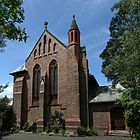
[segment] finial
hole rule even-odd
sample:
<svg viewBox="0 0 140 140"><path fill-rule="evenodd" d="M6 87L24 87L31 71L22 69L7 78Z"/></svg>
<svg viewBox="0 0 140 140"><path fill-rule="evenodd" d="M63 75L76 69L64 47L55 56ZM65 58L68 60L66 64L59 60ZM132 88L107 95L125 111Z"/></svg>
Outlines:
<svg viewBox="0 0 140 140"><path fill-rule="evenodd" d="M75 15L73 15L73 17L70 29L68 30L73 30L74 29L79 30L75 19Z"/></svg>
<svg viewBox="0 0 140 140"><path fill-rule="evenodd" d="M44 27L46 31L47 29L48 22L44 22Z"/></svg>
<svg viewBox="0 0 140 140"><path fill-rule="evenodd" d="M75 15L73 15L73 19L75 19Z"/></svg>

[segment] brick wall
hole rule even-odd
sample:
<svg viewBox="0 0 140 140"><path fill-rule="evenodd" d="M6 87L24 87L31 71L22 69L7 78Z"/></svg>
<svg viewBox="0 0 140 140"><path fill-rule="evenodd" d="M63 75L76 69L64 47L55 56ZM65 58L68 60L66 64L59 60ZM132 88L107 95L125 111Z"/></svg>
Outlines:
<svg viewBox="0 0 140 140"><path fill-rule="evenodd" d="M89 114L88 109L88 91L89 93L88 88L88 74L89 76L88 64L86 56L86 52L83 52L81 51L79 67L80 86L80 113L81 125L85 127L89 126L89 117L88 112Z"/></svg>
<svg viewBox="0 0 140 140"><path fill-rule="evenodd" d="M15 77L14 78L14 87L13 91L14 89L13 99L13 103L14 109L13 107L16 117L17 126L20 126L22 121L21 118L22 120L22 109L21 104L22 106L22 101L23 87L24 76L23 75L19 75Z"/></svg>
<svg viewBox="0 0 140 140"><path fill-rule="evenodd" d="M90 127L92 127L96 129L101 130L110 129L111 124L110 117L110 109L115 106L114 103L115 102L111 102L107 103L103 102L104 103L91 103L89 104L90 116Z"/></svg>
<svg viewBox="0 0 140 140"><path fill-rule="evenodd" d="M44 122L40 122L45 120L45 123L48 119L48 116L44 115L44 111L47 115L48 112L47 111L49 110L49 114L52 113L54 108L58 108L55 106L49 108L51 109L47 109L49 94L49 67L52 60L56 60L58 64L58 95L57 104L65 106L65 103L63 98L59 98L65 96L66 92L66 88L62 88L65 87L66 87L66 63L66 52L67 52L66 48L47 32L45 32L40 38L32 52L26 61L26 66L28 70L29 78L28 80L27 78L28 94L28 109L29 107L28 116L28 120L31 121L35 121L39 122L39 125L44 124ZM41 81L41 90L39 96L39 105L35 107L32 106L32 89L33 83L32 85L33 77L33 72L34 66L37 64L39 64L41 68L41 79L45 81ZM34 57L34 51L40 49L38 48L40 41L42 45L43 43L43 38L45 34L47 38L46 43L47 41L45 48L46 53L44 55L43 52L43 46L41 46L40 51L40 56L36 55L38 56ZM51 39L50 50L50 52L48 52L48 44L49 39ZM55 51L53 50L53 46L56 42ZM44 90L43 88L44 86Z"/></svg>
<svg viewBox="0 0 140 140"><path fill-rule="evenodd" d="M77 128L81 124L87 127L88 123L88 67L87 60L85 54L80 52L79 45L72 45L67 48L55 37L50 33L48 31L44 31L26 60L25 65L28 71L24 76L24 83L22 80L22 84L21 88L14 89L14 106L17 117L18 122L22 121L22 123L27 121L32 122L37 122L39 127L43 127L49 119L50 114L51 114L58 110L64 114L63 118L65 119L66 124L66 128L70 129ZM52 60L56 60L58 65L58 94L57 103L53 105L49 104L49 96L50 92L49 85L50 85L49 80L50 79L49 70L50 64ZM32 94L33 90L33 70L36 64L40 65L41 79L41 83L40 88L39 99L36 104L33 104ZM46 37L46 44L44 44L44 37ZM16 94L16 90L19 90L19 94ZM18 85L15 81L14 87ZM50 52L48 49L50 45ZM55 43L55 49L53 48Z"/></svg>

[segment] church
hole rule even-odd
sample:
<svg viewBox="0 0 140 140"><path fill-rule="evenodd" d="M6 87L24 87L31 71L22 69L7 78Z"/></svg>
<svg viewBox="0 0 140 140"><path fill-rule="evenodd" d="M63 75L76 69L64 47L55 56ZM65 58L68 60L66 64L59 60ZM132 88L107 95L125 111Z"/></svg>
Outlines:
<svg viewBox="0 0 140 140"><path fill-rule="evenodd" d="M63 113L63 117L65 121L65 125L66 129L75 129L81 126L88 127L92 127L98 129L105 130L105 129L109 130L119 129L124 130L126 129L125 120L123 116L123 109L114 104L119 95L115 92L111 90L106 90L106 88L100 88L98 83L93 75L89 74L88 61L86 55L86 47L80 45L80 31L76 22L75 16L73 16L72 22L70 27L68 31L68 45L63 44L61 41L50 32L48 30L47 26L47 22L44 23L44 30L42 34L36 43L28 57L22 65L14 71L9 74L14 77L13 98L13 103L14 111L16 116L16 120L17 126L22 126L26 122L37 122L37 127L41 128L45 127L50 115L56 111L56 110Z"/></svg>

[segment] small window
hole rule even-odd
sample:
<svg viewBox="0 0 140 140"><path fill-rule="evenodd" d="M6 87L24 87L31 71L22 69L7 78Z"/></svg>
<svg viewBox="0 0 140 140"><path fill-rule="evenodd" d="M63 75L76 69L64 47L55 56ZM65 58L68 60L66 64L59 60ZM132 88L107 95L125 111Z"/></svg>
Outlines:
<svg viewBox="0 0 140 140"><path fill-rule="evenodd" d="M37 50L35 48L34 53L34 57L38 56L37 55Z"/></svg>
<svg viewBox="0 0 140 140"><path fill-rule="evenodd" d="M39 53L38 51L40 57L41 53L41 41L39 44Z"/></svg>
<svg viewBox="0 0 140 140"><path fill-rule="evenodd" d="M73 40L73 30L71 33L71 43Z"/></svg>
<svg viewBox="0 0 140 140"><path fill-rule="evenodd" d="M75 41L78 41L77 31L75 31Z"/></svg>
<svg viewBox="0 0 140 140"><path fill-rule="evenodd" d="M48 46L48 53L50 53L51 41L51 39L49 39Z"/></svg>
<svg viewBox="0 0 140 140"><path fill-rule="evenodd" d="M43 44L43 54L45 54L45 50L46 42L46 35L44 35Z"/></svg>
<svg viewBox="0 0 140 140"><path fill-rule="evenodd" d="M53 50L54 53L56 50L56 43L54 43Z"/></svg>

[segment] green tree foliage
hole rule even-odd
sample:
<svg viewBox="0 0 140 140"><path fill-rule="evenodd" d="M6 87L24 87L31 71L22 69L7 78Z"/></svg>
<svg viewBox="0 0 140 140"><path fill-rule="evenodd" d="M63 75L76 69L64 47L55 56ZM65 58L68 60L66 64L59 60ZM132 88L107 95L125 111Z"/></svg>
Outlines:
<svg viewBox="0 0 140 140"><path fill-rule="evenodd" d="M120 2L116 3L112 8L112 10L116 10L116 14L115 15L112 19L110 25L110 39L107 43L107 45L103 52L100 55L103 60L102 69L102 71L108 79L113 81L113 83L128 81L131 82L136 85L140 85L140 34L140 0L120 0Z"/></svg>
<svg viewBox="0 0 140 140"><path fill-rule="evenodd" d="M140 136L140 86L136 86L128 84L126 84L130 86L123 92L121 99L116 102L121 105L126 109L125 112L125 116L126 122L128 127L132 128L133 132L134 133L132 133L135 138L139 140Z"/></svg>
<svg viewBox="0 0 140 140"><path fill-rule="evenodd" d="M12 40L25 41L26 43L27 35L25 31L25 28L22 29L19 25L20 24L24 21L25 17L24 16L24 10L21 5L22 5L23 1L21 0L0 0L0 50L6 46L5 42L7 41L5 40Z"/></svg>
<svg viewBox="0 0 140 140"><path fill-rule="evenodd" d="M115 16L112 19L110 23L110 38L105 49L103 51L100 56L103 60L102 69L102 71L108 79L109 80L110 80L115 84L119 82L126 88L119 102L125 109L125 115L128 126L132 128L133 129L133 133L136 139L140 137L140 104L140 0L120 0L119 2L115 4L112 8L112 10L116 12Z"/></svg>
<svg viewBox="0 0 140 140"><path fill-rule="evenodd" d="M0 118L2 121L2 125L1 130L6 131L4 130L9 131L10 129L13 125L14 120L14 116L13 109L11 105L9 105L11 100L6 96L2 98L0 98Z"/></svg>

